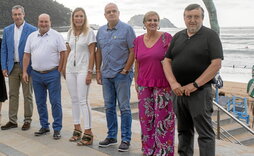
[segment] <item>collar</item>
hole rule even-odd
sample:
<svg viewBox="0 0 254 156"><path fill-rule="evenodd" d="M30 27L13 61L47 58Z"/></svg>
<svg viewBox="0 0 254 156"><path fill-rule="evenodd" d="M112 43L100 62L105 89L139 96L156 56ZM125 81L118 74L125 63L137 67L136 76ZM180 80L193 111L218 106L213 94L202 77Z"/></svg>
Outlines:
<svg viewBox="0 0 254 156"><path fill-rule="evenodd" d="M198 31L199 32L197 32L193 35L191 37L201 34L204 26L202 25ZM186 28L184 32L183 30L183 34L188 37L187 30Z"/></svg>
<svg viewBox="0 0 254 156"><path fill-rule="evenodd" d="M122 22L119 20L117 24L115 25L116 26L111 29L109 28L109 24L107 23L106 27L107 25L107 30L117 30L120 26Z"/></svg>
<svg viewBox="0 0 254 156"><path fill-rule="evenodd" d="M18 28L14 22L14 26L17 31L18 30L23 30L24 24L25 26L25 20L22 25Z"/></svg>
<svg viewBox="0 0 254 156"><path fill-rule="evenodd" d="M39 37L48 36L51 30L51 27L48 32L47 32L42 35L39 31L38 29L38 32L37 36Z"/></svg>

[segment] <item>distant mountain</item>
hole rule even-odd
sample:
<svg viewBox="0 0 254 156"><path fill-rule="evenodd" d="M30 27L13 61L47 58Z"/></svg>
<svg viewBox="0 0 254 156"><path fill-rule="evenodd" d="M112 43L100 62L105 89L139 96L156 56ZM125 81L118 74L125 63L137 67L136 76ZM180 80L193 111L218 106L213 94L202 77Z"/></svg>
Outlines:
<svg viewBox="0 0 254 156"><path fill-rule="evenodd" d="M131 18L128 22L128 24L131 24L129 25L134 26L143 27L144 23L143 25L143 19L144 15L140 14L141 15L136 15L132 17ZM176 26L170 22L170 20L166 18L164 18L160 20L160 27L163 28L176 28Z"/></svg>
<svg viewBox="0 0 254 156"><path fill-rule="evenodd" d="M42 13L46 13L50 15L51 17L52 25L53 27L64 26L70 25L70 20L71 10L63 5L58 3L58 2L51 0L1 0L0 9L1 10L0 17L0 29L12 23L13 23L11 16L11 10L14 5L22 5L25 9L25 19L27 22L37 26L37 22L38 16Z"/></svg>

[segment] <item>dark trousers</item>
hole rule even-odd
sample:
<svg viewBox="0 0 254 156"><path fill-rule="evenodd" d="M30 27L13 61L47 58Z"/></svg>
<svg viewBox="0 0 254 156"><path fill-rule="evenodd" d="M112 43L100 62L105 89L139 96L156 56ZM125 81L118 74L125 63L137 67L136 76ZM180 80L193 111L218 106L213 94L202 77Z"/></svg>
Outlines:
<svg viewBox="0 0 254 156"><path fill-rule="evenodd" d="M212 127L211 116L213 111L212 94L212 90L210 85L196 91L191 94L191 96L177 96L173 95L174 110L177 117L178 139L179 139L178 152L180 156L193 156L194 136L194 126L198 134L198 141L200 156L215 156L215 135Z"/></svg>

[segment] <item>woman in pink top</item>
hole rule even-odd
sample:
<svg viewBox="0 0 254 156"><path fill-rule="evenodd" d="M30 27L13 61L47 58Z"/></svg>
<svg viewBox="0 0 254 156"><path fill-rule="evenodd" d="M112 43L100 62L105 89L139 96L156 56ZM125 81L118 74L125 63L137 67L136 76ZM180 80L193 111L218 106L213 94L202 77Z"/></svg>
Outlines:
<svg viewBox="0 0 254 156"><path fill-rule="evenodd" d="M138 95L139 103L139 117L141 126L142 134L141 138L142 140L142 150L144 155L169 156L174 156L174 142L175 120L175 116L173 110L172 100L171 95L171 89L164 74L163 69L161 62L164 58L165 53L173 36L168 33L158 31L159 27L159 23L160 19L158 13L151 11L146 13L143 20L144 28L148 31L142 35L137 37L134 41L135 63L135 84Z"/></svg>

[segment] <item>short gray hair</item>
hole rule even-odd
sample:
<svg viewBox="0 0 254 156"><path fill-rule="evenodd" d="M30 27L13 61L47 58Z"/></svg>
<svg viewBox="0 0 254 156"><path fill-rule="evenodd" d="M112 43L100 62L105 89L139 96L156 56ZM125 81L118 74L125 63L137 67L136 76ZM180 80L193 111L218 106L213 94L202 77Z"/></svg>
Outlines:
<svg viewBox="0 0 254 156"><path fill-rule="evenodd" d="M22 13L25 14L24 7L20 5L16 5L12 7L12 10L19 9L21 9Z"/></svg>
<svg viewBox="0 0 254 156"><path fill-rule="evenodd" d="M202 18L204 18L204 9L198 4L192 4L188 5L185 9L184 12L185 14L185 11L190 11L196 9L201 9L202 13Z"/></svg>
<svg viewBox="0 0 254 156"><path fill-rule="evenodd" d="M106 12L106 8L111 5L115 6L118 12L119 12L118 6L114 3L111 2L107 4L104 9Z"/></svg>

